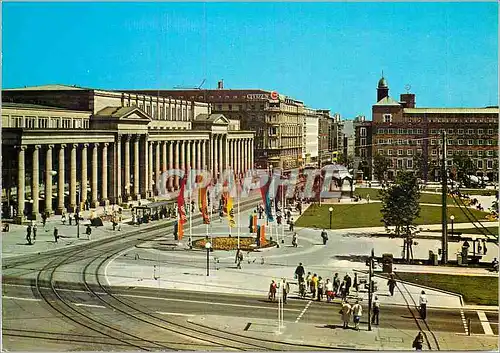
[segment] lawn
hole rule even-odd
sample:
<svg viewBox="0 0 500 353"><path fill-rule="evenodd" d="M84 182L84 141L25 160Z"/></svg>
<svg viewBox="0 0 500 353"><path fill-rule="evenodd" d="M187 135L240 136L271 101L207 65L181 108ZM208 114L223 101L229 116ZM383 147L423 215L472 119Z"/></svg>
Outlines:
<svg viewBox="0 0 500 353"><path fill-rule="evenodd" d="M381 189L367 188L358 188L355 190L355 194L361 196L365 200L367 195L370 195L370 200L381 200L378 194ZM441 194L437 194L423 193L421 191L420 198L420 202L422 203L437 204L441 204L441 198L442 200ZM448 204L454 204L453 198L449 197L447 199Z"/></svg>
<svg viewBox="0 0 500 353"><path fill-rule="evenodd" d="M434 274L413 273L403 272L397 272L397 275L401 280L431 287L455 293L461 294L466 304L477 305L498 305L498 278L494 277L478 276L464 276L456 275Z"/></svg>
<svg viewBox="0 0 500 353"><path fill-rule="evenodd" d="M329 228L330 224L329 207L333 207L332 218L332 228L335 229L383 226L381 220L382 216L380 212L382 204L379 202L376 203L362 204L329 204L320 206L316 204L310 206L296 222L296 226L302 227L319 228ZM415 223L420 225L425 224L441 224L441 208L436 206L421 206L420 216ZM468 222L468 220L462 212L457 213L455 207L448 207L448 220L452 213L455 217L455 223ZM485 217L487 213L476 210L471 210L476 217L481 220Z"/></svg>
<svg viewBox="0 0 500 353"><path fill-rule="evenodd" d="M464 229L454 229L455 232L460 232L464 234L483 234L483 232L475 228L468 228ZM499 234L499 228L497 227L484 227L487 229L493 234L498 236ZM431 230L431 232L441 232L441 230ZM450 233L451 232L451 228L449 228ZM483 228L479 226L481 230ZM450 227L450 224L447 225Z"/></svg>

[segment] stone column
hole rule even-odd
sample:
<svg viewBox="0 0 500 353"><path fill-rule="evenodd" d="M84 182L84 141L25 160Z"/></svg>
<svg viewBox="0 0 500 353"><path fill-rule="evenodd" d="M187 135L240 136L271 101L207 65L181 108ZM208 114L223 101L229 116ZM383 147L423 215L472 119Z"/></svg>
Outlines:
<svg viewBox="0 0 500 353"><path fill-rule="evenodd" d="M98 148L99 144L98 143L94 143L92 153L92 166L91 164L92 172L91 185L92 201L92 205L94 208L99 206L98 195Z"/></svg>
<svg viewBox="0 0 500 353"><path fill-rule="evenodd" d="M50 214L54 213L53 212L52 207L52 190L53 188L52 181L53 176L52 171L53 166L52 159L52 153L54 145L48 145L46 155L45 190L45 211Z"/></svg>
<svg viewBox="0 0 500 353"><path fill-rule="evenodd" d="M223 145L223 136L222 133L219 137L218 145L219 155L219 172L222 177L223 172L225 168L224 157L223 150L224 152Z"/></svg>
<svg viewBox="0 0 500 353"><path fill-rule="evenodd" d="M245 137L245 139L243 139L243 168L242 173L245 174L248 168L248 147L247 145L248 141Z"/></svg>
<svg viewBox="0 0 500 353"><path fill-rule="evenodd" d="M148 150L148 168L146 168L148 174L147 176L147 180L148 182L146 188L146 193L147 197L149 197L153 196L153 186L155 185L153 182L154 178L153 173L154 167L153 162L154 164L153 147L153 142L151 141L146 140L145 145L147 146Z"/></svg>
<svg viewBox="0 0 500 353"><path fill-rule="evenodd" d="M167 141L162 141L162 163L161 170L162 172L166 172L168 170L167 161Z"/></svg>
<svg viewBox="0 0 500 353"><path fill-rule="evenodd" d="M103 144L102 155L102 186L101 191L102 189L101 199L103 203L103 205L109 205L108 194L108 147L109 143L105 143Z"/></svg>
<svg viewBox="0 0 500 353"><path fill-rule="evenodd" d="M154 183L152 189L152 195L156 195L159 194L158 189L159 191L159 186L158 184L160 181L161 168L160 167L160 141L156 141L158 142L155 142L156 147L155 154L155 166Z"/></svg>
<svg viewBox="0 0 500 353"><path fill-rule="evenodd" d="M197 151L196 156L197 157L196 170L197 168L199 172L200 171L203 169L201 155L201 146L202 142L201 140L197 140L196 142L197 146L196 144Z"/></svg>
<svg viewBox="0 0 500 353"><path fill-rule="evenodd" d="M181 169L180 168L180 141L175 141L175 157L174 162L175 160L174 167L177 170ZM179 187L179 178L178 176L174 176L174 190L177 190Z"/></svg>
<svg viewBox="0 0 500 353"><path fill-rule="evenodd" d="M192 141L188 140L187 142L186 140L186 157L185 172L187 173L191 168L191 147Z"/></svg>
<svg viewBox="0 0 500 353"><path fill-rule="evenodd" d="M135 199L140 199L139 186L139 136L136 136L134 140L134 173L133 194Z"/></svg>
<svg viewBox="0 0 500 353"><path fill-rule="evenodd" d="M218 178L219 168L219 163L218 144L218 135L214 135L213 147L213 151L214 159L213 158L214 164L214 177L217 178Z"/></svg>
<svg viewBox="0 0 500 353"><path fill-rule="evenodd" d="M40 180L39 171L39 153L40 145L35 145L34 148L32 158L32 189L31 187L32 193L33 204L32 211L32 216L36 219L38 219L39 213L39 185Z"/></svg>
<svg viewBox="0 0 500 353"><path fill-rule="evenodd" d="M191 164L191 168L192 170L196 170L197 168L197 160L196 147L197 141L195 140L196 141L191 141L191 157L192 155Z"/></svg>
<svg viewBox="0 0 500 353"><path fill-rule="evenodd" d="M235 157L235 172L238 176L239 174L240 164L240 160L239 139L237 139L234 141Z"/></svg>
<svg viewBox="0 0 500 353"><path fill-rule="evenodd" d="M88 178L87 161L88 163L87 150L89 143L88 145L87 143L83 145L82 151L81 164L82 162L81 177L81 197L80 201L84 204L87 199ZM84 209L81 204L80 205L80 209Z"/></svg>
<svg viewBox="0 0 500 353"><path fill-rule="evenodd" d="M202 140L202 146L201 150L202 154L201 159L201 164L203 169L207 169L209 168L208 165L206 155L207 157L207 147L206 140Z"/></svg>
<svg viewBox="0 0 500 353"><path fill-rule="evenodd" d="M125 138L124 153L124 166L125 170L124 171L125 197L126 201L130 201L131 189L130 191L131 184L130 177L131 173L130 166L130 142L131 136L126 134Z"/></svg>
<svg viewBox="0 0 500 353"><path fill-rule="evenodd" d="M211 170L212 175L215 179L216 175L216 161L215 159L216 157L214 152L215 148L214 149L215 143L215 135L211 135L210 137L209 144L209 153L210 159L208 163Z"/></svg>
<svg viewBox="0 0 500 353"><path fill-rule="evenodd" d="M62 214L66 212L65 203L65 196L64 192L65 188L65 150L66 144L61 144L59 152L59 159L58 182L58 204L57 213Z"/></svg>
<svg viewBox="0 0 500 353"><path fill-rule="evenodd" d="M184 141L179 141L180 145L180 169L183 171L185 171L185 148Z"/></svg>
<svg viewBox="0 0 500 353"><path fill-rule="evenodd" d="M70 198L70 209L72 212L76 212L77 202L76 196L77 172L77 168L76 164L77 156L77 150L78 144L72 144L70 154L70 177L69 186L70 190L69 194Z"/></svg>
<svg viewBox="0 0 500 353"><path fill-rule="evenodd" d="M174 168L174 157L173 153L174 145L174 141L170 141L169 143L168 141L169 147L168 168L169 172L172 172ZM174 189L174 179L175 178L172 177L168 178L168 189L169 191L173 191ZM177 159L177 154L176 157Z"/></svg>
<svg viewBox="0 0 500 353"><path fill-rule="evenodd" d="M116 164L115 164L114 168L116 175L116 186L115 203L120 204L122 203L122 181L121 177L122 171L121 148L121 140L122 136L118 135L115 145L115 150L116 152L114 160Z"/></svg>
<svg viewBox="0 0 500 353"><path fill-rule="evenodd" d="M253 169L254 167L254 139L252 138L250 142L250 169Z"/></svg>
<svg viewBox="0 0 500 353"><path fill-rule="evenodd" d="M25 213L24 215L25 207L25 181L26 177L25 172L25 154L26 146L18 146L17 150L18 154L17 158L18 162L18 171L17 194L17 202L18 200L17 209L17 215L15 220L17 224L21 224L25 219Z"/></svg>

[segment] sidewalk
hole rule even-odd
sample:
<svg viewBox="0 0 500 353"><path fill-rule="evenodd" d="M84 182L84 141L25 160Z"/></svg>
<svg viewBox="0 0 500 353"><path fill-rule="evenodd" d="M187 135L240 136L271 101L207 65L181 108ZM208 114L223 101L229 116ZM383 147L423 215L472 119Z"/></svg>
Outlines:
<svg viewBox="0 0 500 353"><path fill-rule="evenodd" d="M412 350L412 344L417 332L416 330L406 330L372 327L372 331L367 331L367 324L360 324L361 330L357 331L348 329L344 330L341 322L334 322L326 316L324 325L285 321L280 333L278 333L277 320L254 319L242 320L238 317L234 317L210 315L191 317L186 321L199 325L201 331L205 326L236 334L264 340L281 341L293 344L309 346L309 350L313 349L311 345L323 347L324 350L331 348L346 350L378 350L382 351L397 350ZM453 333L441 332L435 332L439 345L440 350L465 351L471 350L492 351L498 351L498 336L474 335L470 336ZM432 345L432 350L437 350L432 336L428 335ZM430 349L424 344L424 350ZM247 328L248 323L252 324Z"/></svg>

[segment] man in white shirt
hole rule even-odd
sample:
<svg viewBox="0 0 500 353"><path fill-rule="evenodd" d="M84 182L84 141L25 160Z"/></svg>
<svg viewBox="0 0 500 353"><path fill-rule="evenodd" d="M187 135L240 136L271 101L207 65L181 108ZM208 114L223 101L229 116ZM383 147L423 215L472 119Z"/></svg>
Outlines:
<svg viewBox="0 0 500 353"><path fill-rule="evenodd" d="M355 325L355 329L359 331L359 325L360 319L362 315L362 306L360 305L358 299L355 304L351 308L353 316L353 320Z"/></svg>
<svg viewBox="0 0 500 353"><path fill-rule="evenodd" d="M420 311L421 318L424 320L426 319L426 309L427 303L428 301L426 296L425 291L422 291L419 299Z"/></svg>

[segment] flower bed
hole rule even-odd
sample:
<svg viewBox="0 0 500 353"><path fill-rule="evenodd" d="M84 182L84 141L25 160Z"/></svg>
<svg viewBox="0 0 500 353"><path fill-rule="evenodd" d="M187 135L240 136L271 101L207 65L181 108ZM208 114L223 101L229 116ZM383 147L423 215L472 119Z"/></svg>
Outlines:
<svg viewBox="0 0 500 353"><path fill-rule="evenodd" d="M236 250L238 243L238 238L233 236L234 237L216 237L212 238L212 248L215 250ZM261 245L260 247L252 246L255 242L255 238L251 237L240 237L240 246L241 250L246 251L253 251L260 248L265 248L275 246L276 244L274 241L270 242L266 239ZM193 247L205 249L206 239L200 239L193 242Z"/></svg>

